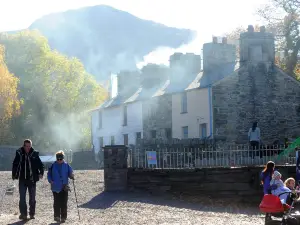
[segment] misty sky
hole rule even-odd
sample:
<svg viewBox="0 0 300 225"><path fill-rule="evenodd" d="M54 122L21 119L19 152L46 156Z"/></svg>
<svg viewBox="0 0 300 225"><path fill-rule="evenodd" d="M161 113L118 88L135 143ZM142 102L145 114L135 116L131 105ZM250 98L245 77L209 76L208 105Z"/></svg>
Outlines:
<svg viewBox="0 0 300 225"><path fill-rule="evenodd" d="M141 18L151 20L162 23L166 25L181 28L189 28L197 31L198 35L194 42L177 50L184 52L189 52L200 53L203 43L211 41L212 35L221 36L226 32L231 30L240 25L245 27L249 24L259 24L259 19L255 14L255 10L262 4L268 1L268 0L182 0L59 0L28 0L24 1L20 0L2 0L0 7L0 31L14 30L26 28L36 19L46 14L93 5L104 4L126 11ZM147 56L144 61L164 63L169 58L165 56L173 53L170 49L161 49Z"/></svg>
<svg viewBox="0 0 300 225"><path fill-rule="evenodd" d="M171 26L189 28L199 31L203 36L210 36L213 34L220 35L224 32L237 26L242 25L246 26L251 23L255 23L256 19L254 15L255 9L266 0L213 0L149 0L59 0L29 0L23 1L17 0L1 1L0 10L0 31L10 30L14 30L28 27L34 20L44 15L49 13L67 10L91 5L104 4L129 12L141 18L148 19Z"/></svg>

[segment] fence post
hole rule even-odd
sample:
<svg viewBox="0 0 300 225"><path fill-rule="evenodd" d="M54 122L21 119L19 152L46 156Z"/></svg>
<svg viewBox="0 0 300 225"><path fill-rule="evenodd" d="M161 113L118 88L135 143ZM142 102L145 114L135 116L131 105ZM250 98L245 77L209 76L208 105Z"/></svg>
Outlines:
<svg viewBox="0 0 300 225"><path fill-rule="evenodd" d="M102 149L104 149L104 187L105 191L123 191L127 189L127 184L128 160L127 162L128 156L128 148L124 145L112 145L110 146L106 146Z"/></svg>

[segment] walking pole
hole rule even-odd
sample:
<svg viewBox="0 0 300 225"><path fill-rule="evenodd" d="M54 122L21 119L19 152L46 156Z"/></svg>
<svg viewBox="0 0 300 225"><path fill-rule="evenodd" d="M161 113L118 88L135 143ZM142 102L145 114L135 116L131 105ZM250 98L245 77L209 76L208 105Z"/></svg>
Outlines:
<svg viewBox="0 0 300 225"><path fill-rule="evenodd" d="M80 216L79 211L78 203L76 191L74 179L72 179L73 181L73 185L75 196L77 208L79 220L80 220Z"/></svg>

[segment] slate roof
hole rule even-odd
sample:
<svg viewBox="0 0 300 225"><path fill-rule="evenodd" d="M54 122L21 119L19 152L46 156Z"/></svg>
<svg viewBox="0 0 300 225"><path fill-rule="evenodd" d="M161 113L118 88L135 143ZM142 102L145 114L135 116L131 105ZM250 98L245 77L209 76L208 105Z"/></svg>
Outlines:
<svg viewBox="0 0 300 225"><path fill-rule="evenodd" d="M98 109L108 108L111 107L118 106L124 103L129 103L142 100L148 99L154 97L161 96L165 94L172 94L195 89L200 88L206 88L216 82L222 80L222 79L231 75L240 67L239 63L229 63L219 68L215 68L213 71L205 72L207 71L202 71L198 74L194 76L189 76L184 79L177 82L170 82L169 79L157 86L152 88L146 88L140 87L131 94L133 95L127 95L130 97L124 97L119 95L103 103Z"/></svg>

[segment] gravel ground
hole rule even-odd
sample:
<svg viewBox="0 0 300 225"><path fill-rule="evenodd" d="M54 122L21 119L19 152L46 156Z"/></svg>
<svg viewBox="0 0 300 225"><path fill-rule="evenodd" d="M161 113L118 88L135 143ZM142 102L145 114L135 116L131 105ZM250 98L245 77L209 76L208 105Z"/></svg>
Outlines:
<svg viewBox="0 0 300 225"><path fill-rule="evenodd" d="M78 217L74 192L70 192L69 199L68 219L66 224L107 224L111 225L118 224L133 224L137 225L142 224L175 224L195 224L199 225L210 224L220 225L224 224L229 225L264 225L263 216L259 214L258 208L241 205L228 205L224 206L224 203L212 201L208 199L203 199L199 202L195 203L188 201L172 199L169 197L156 197L143 193L103 193L103 171L75 171L76 181L75 182L81 219L79 222ZM52 195L47 181L44 179L37 184L37 202L36 219L27 221L25 225L36 224L56 224L53 220ZM0 224L25 224L18 220L18 189L16 189L14 196L5 196L0 213ZM0 172L0 186L1 196L7 184L12 184L10 172Z"/></svg>

